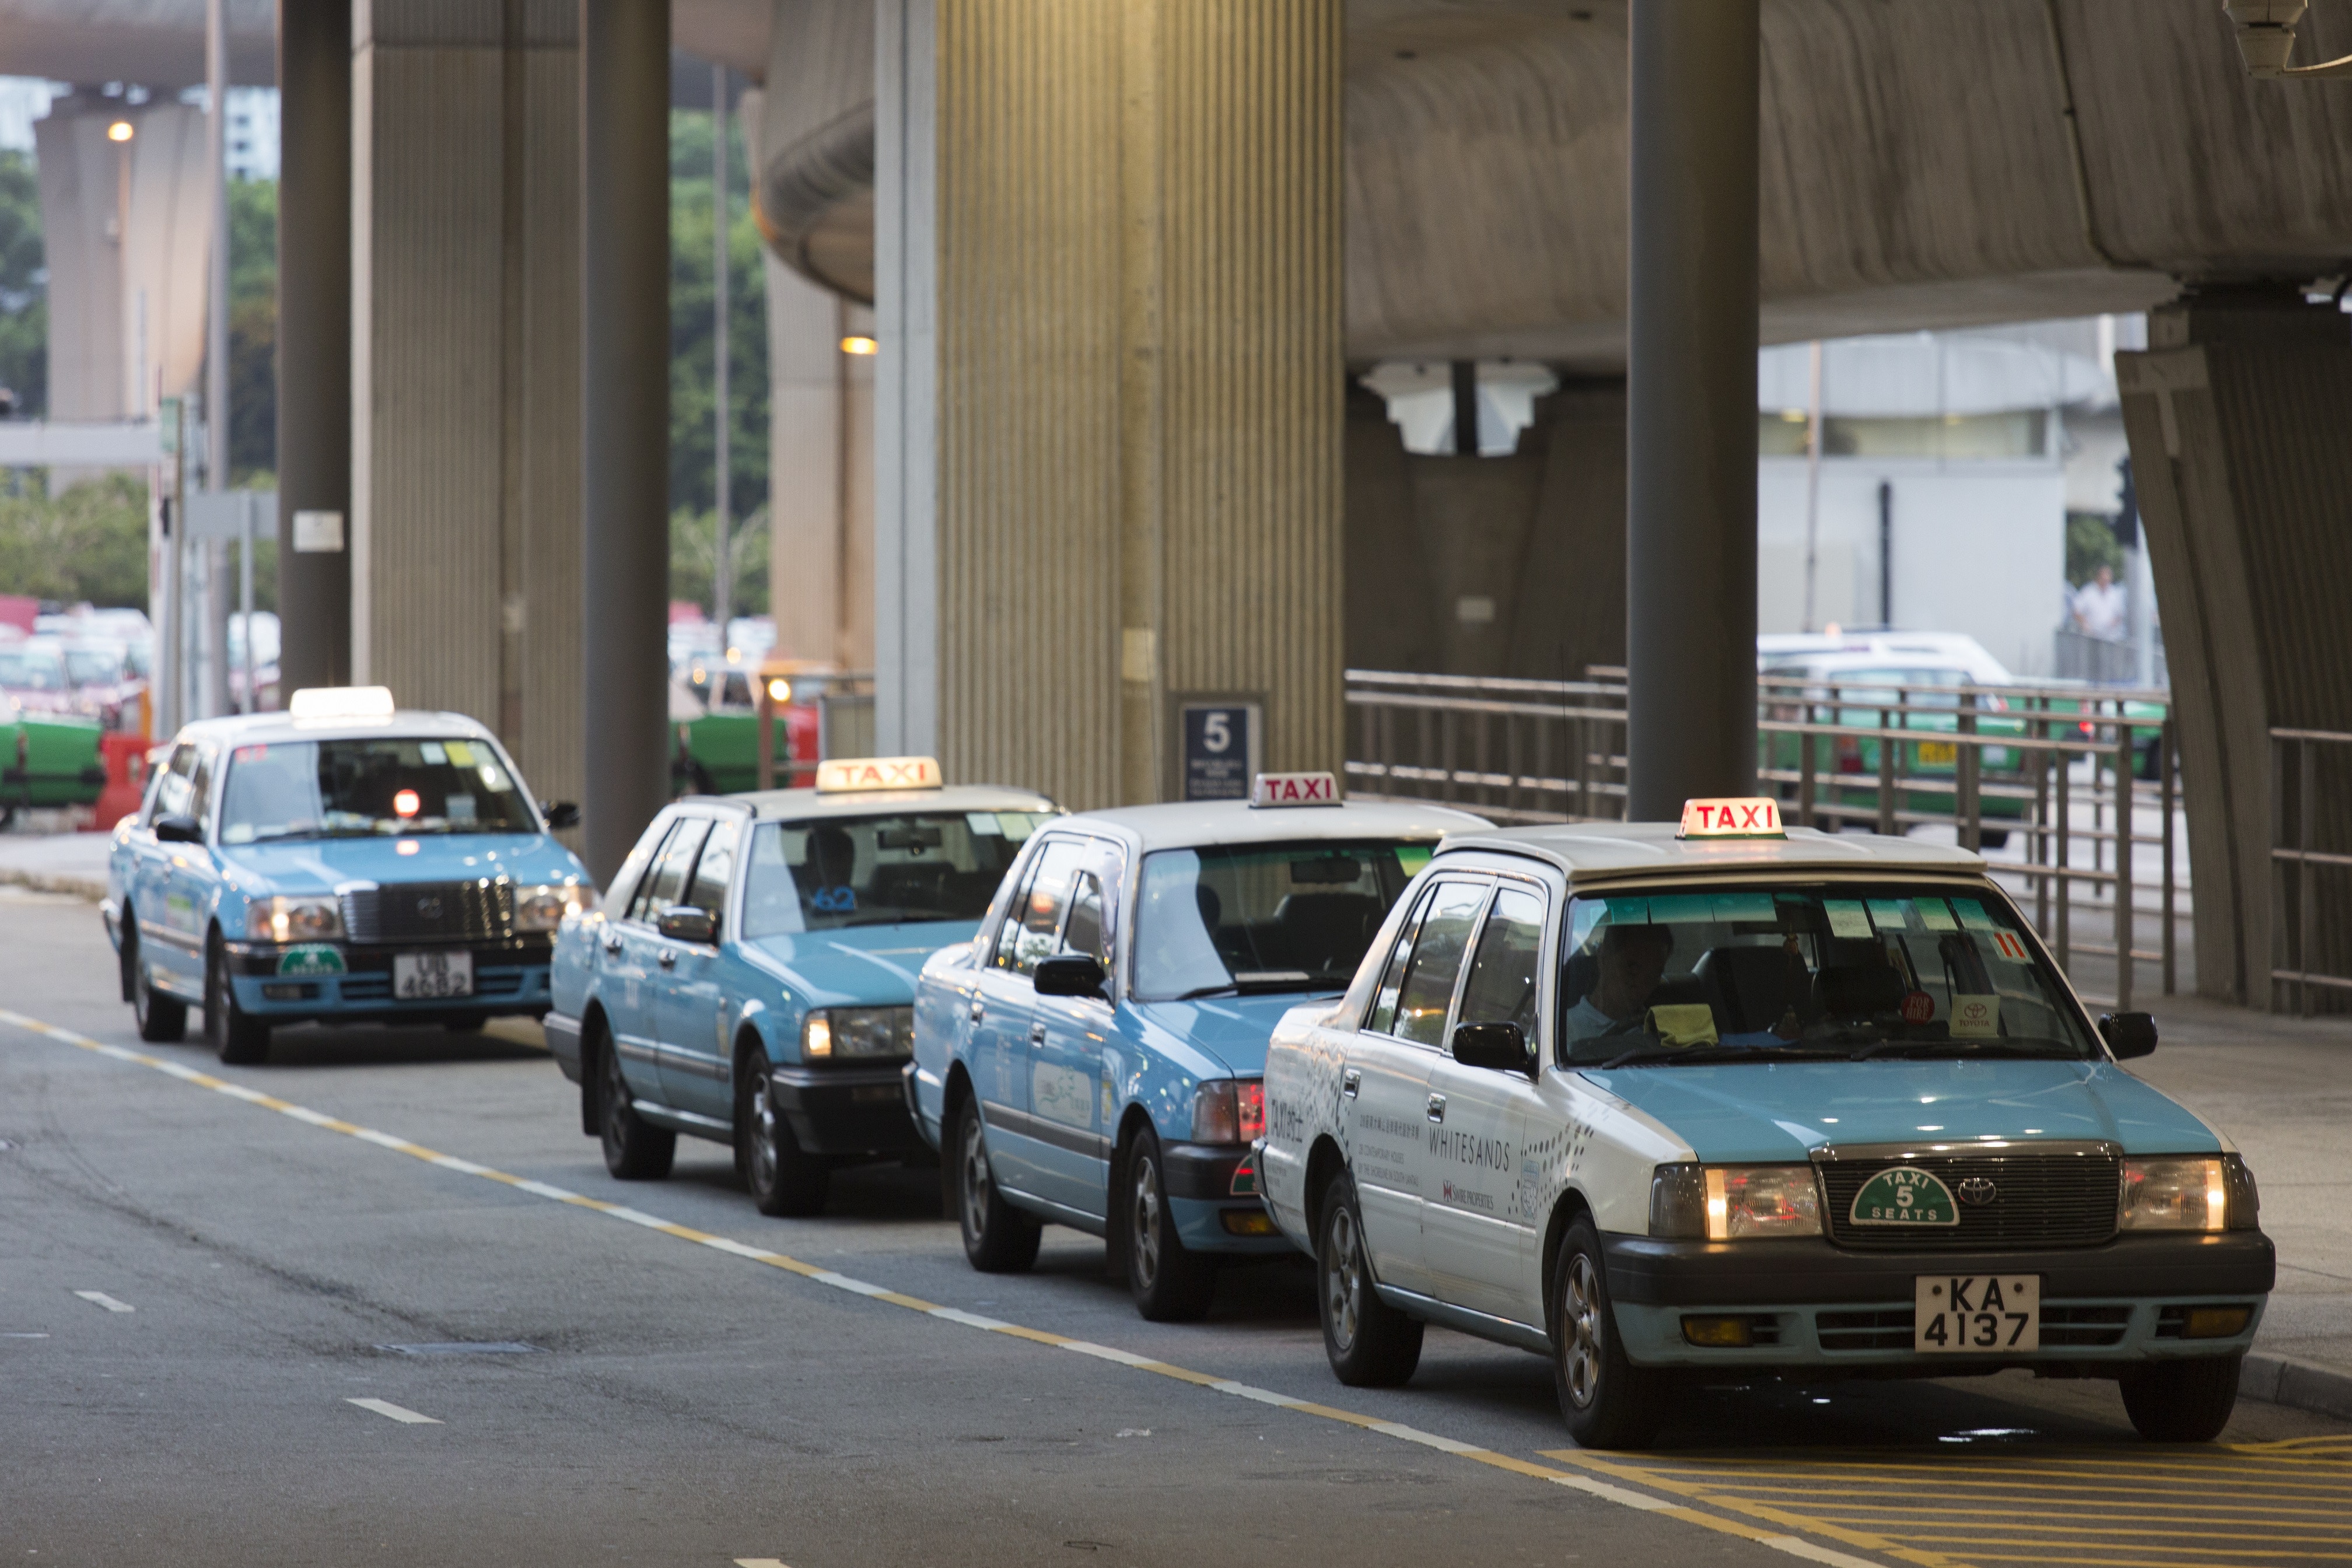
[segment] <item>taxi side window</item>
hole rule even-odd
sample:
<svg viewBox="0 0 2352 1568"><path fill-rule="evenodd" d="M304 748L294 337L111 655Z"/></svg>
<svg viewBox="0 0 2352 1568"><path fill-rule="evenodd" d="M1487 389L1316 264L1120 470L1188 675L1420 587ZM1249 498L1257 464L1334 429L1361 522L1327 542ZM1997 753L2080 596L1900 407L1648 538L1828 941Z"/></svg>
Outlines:
<svg viewBox="0 0 2352 1568"><path fill-rule="evenodd" d="M1105 938L1104 897L1101 882L1094 873L1087 872L1077 877L1063 933L1061 952L1093 957L1108 970L1111 964Z"/></svg>
<svg viewBox="0 0 2352 1568"><path fill-rule="evenodd" d="M187 814L202 824L209 817L215 768L213 756L209 752L199 752L191 784Z"/></svg>
<svg viewBox="0 0 2352 1568"><path fill-rule="evenodd" d="M701 909L711 915L715 925L723 920L724 905L732 879L740 829L737 821L720 820L713 826L696 866L684 902Z"/></svg>
<svg viewBox="0 0 2352 1568"><path fill-rule="evenodd" d="M197 759L196 749L193 743L183 743L175 749L157 790L151 822L163 817L188 815Z"/></svg>
<svg viewBox="0 0 2352 1568"><path fill-rule="evenodd" d="M1545 913L1545 902L1532 891L1507 885L1499 890L1485 921L1465 989L1459 1021L1463 1023L1511 1023L1518 1026L1532 1047L1537 1035L1537 994Z"/></svg>
<svg viewBox="0 0 2352 1568"><path fill-rule="evenodd" d="M661 911L678 901L689 869L710 826L709 818L682 817L668 837L631 910L631 919L648 924L656 923Z"/></svg>
<svg viewBox="0 0 2352 1568"><path fill-rule="evenodd" d="M1374 996L1370 1013L1363 1026L1370 1032L1388 1034L1393 1026L1405 971L1411 956L1418 929L1435 890L1433 887L1424 889L1413 910L1400 928Z"/></svg>
<svg viewBox="0 0 2352 1568"><path fill-rule="evenodd" d="M1025 975L1033 972L1037 962L1052 953L1074 878L1086 847L1082 839L1058 838L1047 841L1004 923L996 956L996 965Z"/></svg>
<svg viewBox="0 0 2352 1568"><path fill-rule="evenodd" d="M628 918L646 868L675 824L675 817L657 816L633 847L603 900L602 909L609 919Z"/></svg>
<svg viewBox="0 0 2352 1568"><path fill-rule="evenodd" d="M1402 986L1393 1032L1400 1038L1433 1047L1442 1042L1456 982L1489 889L1485 884L1469 882L1439 883L1428 908Z"/></svg>

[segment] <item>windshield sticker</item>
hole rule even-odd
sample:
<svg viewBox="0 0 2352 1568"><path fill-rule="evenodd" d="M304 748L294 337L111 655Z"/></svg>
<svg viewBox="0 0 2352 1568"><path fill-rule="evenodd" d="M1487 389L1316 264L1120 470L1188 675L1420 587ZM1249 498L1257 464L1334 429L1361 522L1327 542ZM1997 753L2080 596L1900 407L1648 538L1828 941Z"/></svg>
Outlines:
<svg viewBox="0 0 2352 1568"><path fill-rule="evenodd" d="M1979 900L1955 898L1950 901L1963 927L1971 931L1990 932L2000 931L2000 926L1986 912Z"/></svg>
<svg viewBox="0 0 2352 1568"><path fill-rule="evenodd" d="M1679 1047L1720 1043L1710 1004L1702 1003L1654 1005L1649 1009L1649 1027L1664 1046Z"/></svg>
<svg viewBox="0 0 2352 1568"><path fill-rule="evenodd" d="M1833 937L1848 939L1870 939L1874 933L1861 900L1823 900L1822 904Z"/></svg>
<svg viewBox="0 0 2352 1568"><path fill-rule="evenodd" d="M470 795L451 793L445 797L444 816L453 825L472 825L478 820L476 799Z"/></svg>
<svg viewBox="0 0 2352 1568"><path fill-rule="evenodd" d="M969 832L980 837L1003 837L1003 833L997 814L985 812L975 812L965 815Z"/></svg>
<svg viewBox="0 0 2352 1568"><path fill-rule="evenodd" d="M1024 842L1033 831L1037 820L1031 813L997 813L997 818L1003 837L1014 843Z"/></svg>
<svg viewBox="0 0 2352 1568"><path fill-rule="evenodd" d="M1927 931L1947 932L1956 931L1958 927L1943 899L1922 898L1916 900L1915 907Z"/></svg>
<svg viewBox="0 0 2352 1568"><path fill-rule="evenodd" d="M1956 994L1951 1000L1950 1035L1955 1038L1997 1038L2000 1032L2000 998L1996 994Z"/></svg>
<svg viewBox="0 0 2352 1568"><path fill-rule="evenodd" d="M1433 853L1433 847L1423 844L1399 845L1396 852L1399 864L1407 878L1415 875L1430 862Z"/></svg>
<svg viewBox="0 0 2352 1568"><path fill-rule="evenodd" d="M475 761L472 745L461 741L452 741L442 744L427 743L432 750L444 752L448 763L460 766L472 765Z"/></svg>
<svg viewBox="0 0 2352 1568"><path fill-rule="evenodd" d="M1995 949L2002 958L2017 963L2022 963L2031 962L2029 951L2019 936L2005 931L1995 931L1993 939Z"/></svg>
<svg viewBox="0 0 2352 1568"><path fill-rule="evenodd" d="M445 764L448 760L446 748L443 743L428 741L421 743L419 749L423 763L437 765Z"/></svg>
<svg viewBox="0 0 2352 1568"><path fill-rule="evenodd" d="M1865 1182L1854 1199L1849 1215L1855 1225L1957 1226L1959 1223L1957 1203L1949 1187L1933 1173L1908 1167L1895 1167L1878 1173Z"/></svg>
<svg viewBox="0 0 2352 1568"><path fill-rule="evenodd" d="M1769 925L1778 929L1778 914L1774 898L1769 892L1748 892L1713 895L1714 919L1717 923L1753 923Z"/></svg>
<svg viewBox="0 0 2352 1568"><path fill-rule="evenodd" d="M1891 934L1900 934L1910 928L1908 901L1901 900L1871 900L1866 901L1869 914L1877 930Z"/></svg>
<svg viewBox="0 0 2352 1568"><path fill-rule="evenodd" d="M1650 923L1650 901L1645 898L1612 898L1606 900L1610 922L1616 925L1641 925Z"/></svg>
<svg viewBox="0 0 2352 1568"><path fill-rule="evenodd" d="M1650 923L1708 923L1714 921L1716 900L1711 894L1654 896L1648 900Z"/></svg>

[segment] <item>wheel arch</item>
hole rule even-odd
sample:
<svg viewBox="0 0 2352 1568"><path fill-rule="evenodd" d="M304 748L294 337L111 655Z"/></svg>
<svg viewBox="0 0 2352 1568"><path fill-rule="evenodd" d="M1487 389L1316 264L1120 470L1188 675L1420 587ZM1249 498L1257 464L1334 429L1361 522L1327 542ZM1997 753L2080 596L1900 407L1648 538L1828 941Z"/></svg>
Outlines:
<svg viewBox="0 0 2352 1568"><path fill-rule="evenodd" d="M1302 1205L1311 1246L1319 1249L1323 1194L1334 1175L1347 1169L1347 1161L1335 1138L1327 1131L1318 1135L1309 1151L1306 1165Z"/></svg>
<svg viewBox="0 0 2352 1568"><path fill-rule="evenodd" d="M1540 1255L1539 1285L1542 1296L1545 1328L1549 1331L1554 1304L1555 1279L1559 1251L1567 1230L1579 1217L1592 1215L1593 1209L1582 1191L1571 1186L1563 1192L1554 1205L1546 1225Z"/></svg>
<svg viewBox="0 0 2352 1568"><path fill-rule="evenodd" d="M582 1133L587 1136L601 1136L600 1103L602 1063L599 1052L612 1049L609 1019L600 999L592 993L582 1016L580 1094Z"/></svg>

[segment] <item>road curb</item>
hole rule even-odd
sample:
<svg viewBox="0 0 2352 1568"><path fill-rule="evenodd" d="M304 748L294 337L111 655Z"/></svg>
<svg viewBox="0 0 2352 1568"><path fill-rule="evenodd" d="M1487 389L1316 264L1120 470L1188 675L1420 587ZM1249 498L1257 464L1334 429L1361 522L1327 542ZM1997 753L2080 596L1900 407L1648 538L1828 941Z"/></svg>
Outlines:
<svg viewBox="0 0 2352 1568"><path fill-rule="evenodd" d="M2252 1351L2244 1357L2240 1384L2240 1396L2341 1418L2352 1419L2352 1373L2274 1352Z"/></svg>
<svg viewBox="0 0 2352 1568"><path fill-rule="evenodd" d="M68 875L54 875L0 866L0 885L18 886L37 891L73 896L93 902L102 901L107 895L104 881Z"/></svg>

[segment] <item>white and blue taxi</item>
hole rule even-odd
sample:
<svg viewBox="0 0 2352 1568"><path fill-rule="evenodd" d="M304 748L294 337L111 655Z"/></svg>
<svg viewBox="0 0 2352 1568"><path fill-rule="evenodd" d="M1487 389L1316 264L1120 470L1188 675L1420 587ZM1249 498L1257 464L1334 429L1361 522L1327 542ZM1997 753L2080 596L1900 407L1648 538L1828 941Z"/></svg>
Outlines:
<svg viewBox="0 0 2352 1568"><path fill-rule="evenodd" d="M993 786L946 786L933 758L830 759L818 765L814 787L680 799L656 816L595 910L566 925L557 939L548 1042L563 1072L579 1086L582 1132L601 1138L607 1169L619 1179L660 1179L670 1172L679 1133L733 1145L737 1170L763 1214L804 1216L823 1210L835 1168L920 1153L902 1096L917 968L940 947L966 943L1023 846L1058 809L1035 793Z"/></svg>
<svg viewBox="0 0 2352 1568"><path fill-rule="evenodd" d="M1682 824L1588 824L1451 837L1381 930L1343 997L1286 1016L1266 1057L1261 1176L1274 1223L1315 1258L1326 1352L1343 1383L1399 1384L1412 1376L1429 1322L1548 1355L1566 1422L1580 1443L1617 1447L1648 1441L1691 1376L1943 1376L2009 1367L2118 1380L2130 1419L2150 1439L2203 1441L2222 1428L2274 1274L2252 1174L2225 1137L2117 1064L2156 1047L2147 1014L2090 1015L1976 855L1892 838L1783 830L1770 800L1691 802Z"/></svg>
<svg viewBox="0 0 2352 1568"><path fill-rule="evenodd" d="M1273 1025L1303 997L1335 994L1346 984L1393 903L1445 834L1486 827L1484 819L1433 806L1341 802L1330 773L1259 775L1250 799L1142 806L1074 815L1048 825L1005 877L973 941L943 950L924 966L916 996L908 1095L923 1139L944 1152L944 1199L961 1220L967 1259L982 1271L1024 1270L1034 1262L1047 1221L1104 1237L1145 1318L1196 1318L1209 1308L1219 1258L1286 1252L1262 1209L1248 1149L1263 1128L1261 1070Z"/></svg>
<svg viewBox="0 0 2352 1568"><path fill-rule="evenodd" d="M550 1005L549 959L556 926L593 897L585 868L551 833L578 819L571 804L535 805L509 758L488 730L460 714L398 710L388 689L376 687L298 690L285 711L208 720L185 725L155 765L142 808L114 828L102 911L142 1039L182 1038L190 1005L204 1009L206 1038L226 1063L264 1060L273 1026L308 1021L419 1023L474 1029L493 1015L542 1015Z"/></svg>

